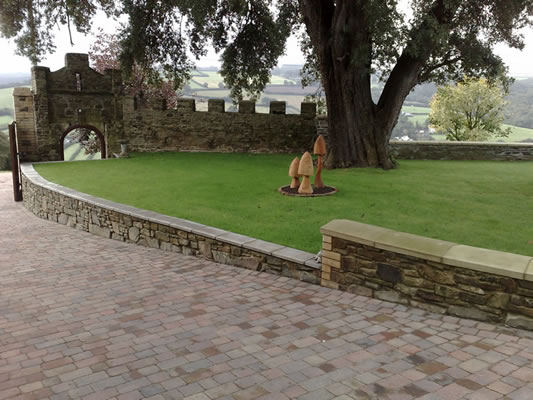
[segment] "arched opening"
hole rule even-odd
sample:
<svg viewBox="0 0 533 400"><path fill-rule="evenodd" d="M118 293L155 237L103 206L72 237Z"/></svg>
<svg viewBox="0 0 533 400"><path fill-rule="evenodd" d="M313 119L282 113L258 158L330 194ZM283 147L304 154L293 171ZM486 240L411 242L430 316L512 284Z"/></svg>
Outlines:
<svg viewBox="0 0 533 400"><path fill-rule="evenodd" d="M60 150L61 160L67 161L82 160L93 160L106 158L105 140L103 135L96 127L89 125L72 125L62 135L60 143Z"/></svg>

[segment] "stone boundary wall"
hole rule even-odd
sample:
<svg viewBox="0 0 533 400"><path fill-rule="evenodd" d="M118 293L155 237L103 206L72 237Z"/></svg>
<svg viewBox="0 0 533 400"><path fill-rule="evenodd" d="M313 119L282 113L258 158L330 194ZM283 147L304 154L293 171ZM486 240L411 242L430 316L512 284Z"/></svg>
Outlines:
<svg viewBox="0 0 533 400"><path fill-rule="evenodd" d="M533 144L517 143L495 143L473 142L438 142L430 141L408 142L390 141L390 148L391 152L395 159L416 160L477 160L500 161L533 161Z"/></svg>
<svg viewBox="0 0 533 400"><path fill-rule="evenodd" d="M208 101L208 111L196 111L195 99L179 99L176 109L165 110L164 104L136 105L135 99L129 98L124 101L124 126L125 138L129 141L128 150L136 152L181 151L253 152L262 153L300 153L306 150L311 150L316 137L315 116L317 106L313 103L301 103L301 114L286 114L286 103L279 101L270 102L270 113L256 113L254 101L240 101L238 112L226 112L224 100L212 99Z"/></svg>
<svg viewBox="0 0 533 400"><path fill-rule="evenodd" d="M321 285L392 302L414 306L432 312L497 323L504 323L510 326L533 330L533 257L524 256L456 244L399 232L346 220L334 220L321 228L323 239Z"/></svg>
<svg viewBox="0 0 533 400"><path fill-rule="evenodd" d="M320 265L314 261L314 255L309 253L181 219L116 203L79 192L47 181L36 172L31 164L22 164L23 205L38 217L104 237L153 248L207 258L216 262L288 277L315 284L320 284Z"/></svg>

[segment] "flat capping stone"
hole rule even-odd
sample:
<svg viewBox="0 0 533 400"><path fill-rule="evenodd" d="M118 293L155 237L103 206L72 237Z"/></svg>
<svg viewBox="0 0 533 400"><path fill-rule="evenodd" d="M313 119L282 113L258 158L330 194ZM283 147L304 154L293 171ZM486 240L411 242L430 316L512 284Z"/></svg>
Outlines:
<svg viewBox="0 0 533 400"><path fill-rule="evenodd" d="M490 142L480 142L458 141L449 141L445 142L431 141L396 141L392 140L388 143L392 145L411 146L429 145L436 146L448 146L467 147L471 146L480 147L505 147L514 148L518 147L527 148L533 148L533 144L525 143L512 143Z"/></svg>
<svg viewBox="0 0 533 400"><path fill-rule="evenodd" d="M13 90L13 96L31 96L32 94L31 89L28 87L15 87Z"/></svg>
<svg viewBox="0 0 533 400"><path fill-rule="evenodd" d="M533 281L533 257L463 245L391 230L375 226L348 220L333 220L319 229L322 234L346 240L405 255L417 257L426 260L438 262L452 266L518 279Z"/></svg>

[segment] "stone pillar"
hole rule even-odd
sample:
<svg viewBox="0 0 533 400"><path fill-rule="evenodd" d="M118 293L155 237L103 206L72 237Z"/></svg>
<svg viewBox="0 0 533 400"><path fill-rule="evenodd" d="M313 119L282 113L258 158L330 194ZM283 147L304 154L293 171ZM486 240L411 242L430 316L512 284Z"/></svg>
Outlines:
<svg viewBox="0 0 533 400"><path fill-rule="evenodd" d="M240 101L239 102L239 113L248 113L253 114L257 111L255 111L256 102L252 100L242 100Z"/></svg>
<svg viewBox="0 0 533 400"><path fill-rule="evenodd" d="M35 133L38 152L38 161L57 161L60 157L56 143L50 132L49 113L48 77L50 69L46 67L37 66L32 68L32 82L34 106L34 111Z"/></svg>
<svg viewBox="0 0 533 400"><path fill-rule="evenodd" d="M270 104L270 114L286 114L286 102L284 101L271 101Z"/></svg>
<svg viewBox="0 0 533 400"><path fill-rule="evenodd" d="M208 99L208 112L224 113L225 111L225 103L224 99Z"/></svg>
<svg viewBox="0 0 533 400"><path fill-rule="evenodd" d="M21 161L38 161L37 144L37 140L35 130L34 107L33 102L33 96L30 88L23 87L14 88L13 94L14 106L14 118L16 122L18 148L21 155Z"/></svg>
<svg viewBox="0 0 533 400"><path fill-rule="evenodd" d="M339 289L339 284L330 276L340 269L340 254L332 252L332 237L328 235L323 235L322 252L321 280L321 285L330 288L335 289Z"/></svg>

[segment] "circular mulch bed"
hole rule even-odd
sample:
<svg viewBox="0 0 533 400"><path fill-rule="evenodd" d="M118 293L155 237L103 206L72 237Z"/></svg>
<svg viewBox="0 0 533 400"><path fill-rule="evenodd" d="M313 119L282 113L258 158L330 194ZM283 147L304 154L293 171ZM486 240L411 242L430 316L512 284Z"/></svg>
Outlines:
<svg viewBox="0 0 533 400"><path fill-rule="evenodd" d="M302 194L298 193L298 188L290 188L290 184L279 188L278 190L281 194L289 196L304 197L315 197L326 196L331 195L337 193L337 189L335 187L327 186L320 188L313 188L313 193L309 194Z"/></svg>

